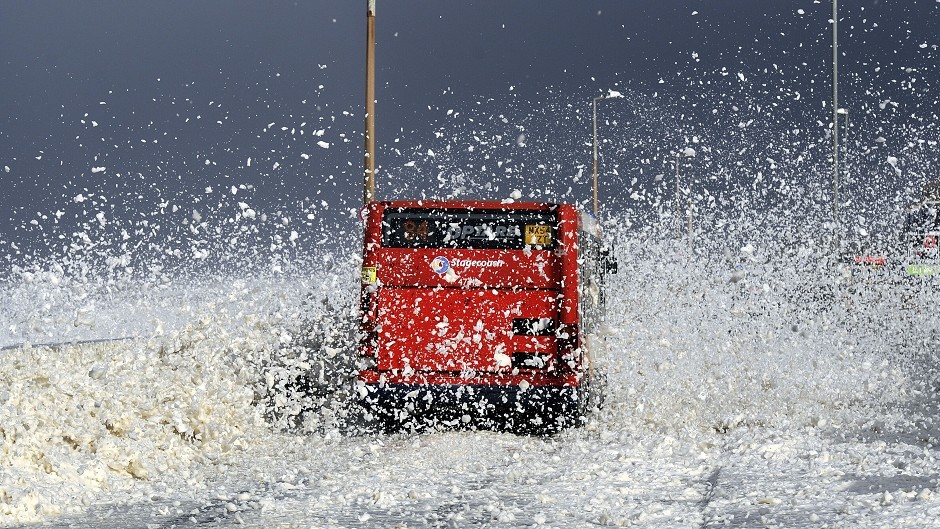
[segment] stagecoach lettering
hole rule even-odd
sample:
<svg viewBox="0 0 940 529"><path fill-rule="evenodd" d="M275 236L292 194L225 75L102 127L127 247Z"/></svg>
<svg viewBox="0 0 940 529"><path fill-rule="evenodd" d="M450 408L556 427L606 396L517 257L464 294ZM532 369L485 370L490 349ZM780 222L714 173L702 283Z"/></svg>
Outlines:
<svg viewBox="0 0 940 529"><path fill-rule="evenodd" d="M451 264L456 267L501 267L505 265L505 261L501 260L482 260L460 259L459 258L453 260Z"/></svg>

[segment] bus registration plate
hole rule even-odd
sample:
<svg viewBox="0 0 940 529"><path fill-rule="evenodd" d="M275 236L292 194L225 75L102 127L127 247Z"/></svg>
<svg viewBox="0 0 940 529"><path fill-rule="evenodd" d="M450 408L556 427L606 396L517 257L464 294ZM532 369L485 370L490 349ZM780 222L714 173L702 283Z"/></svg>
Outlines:
<svg viewBox="0 0 940 529"><path fill-rule="evenodd" d="M552 244L552 239L551 226L543 225L525 225L525 244L539 246L548 246Z"/></svg>

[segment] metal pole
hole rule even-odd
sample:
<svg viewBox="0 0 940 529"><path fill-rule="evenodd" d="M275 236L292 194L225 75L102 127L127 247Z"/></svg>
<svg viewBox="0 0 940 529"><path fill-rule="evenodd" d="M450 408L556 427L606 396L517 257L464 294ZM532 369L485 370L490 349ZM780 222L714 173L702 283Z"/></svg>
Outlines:
<svg viewBox="0 0 940 529"><path fill-rule="evenodd" d="M679 182L680 176L680 162L681 158L680 153L676 153L676 160L675 196L674 198L675 206L675 216L677 227L677 238L681 238L682 233L682 229L680 201L680 186Z"/></svg>
<svg viewBox="0 0 940 529"><path fill-rule="evenodd" d="M833 148L833 200L832 211L835 234L834 242L835 250L838 254L841 245L840 236L839 201L839 147L838 124L838 43L838 0L832 0L832 73L833 77L832 84L832 100Z"/></svg>
<svg viewBox="0 0 940 529"><path fill-rule="evenodd" d="M375 66L375 0L367 0L367 35L366 58L366 103L365 130L364 187L363 200L366 205L375 199L375 112L375 76L374 72Z"/></svg>
<svg viewBox="0 0 940 529"><path fill-rule="evenodd" d="M599 218L598 183L598 151L597 118L597 101L624 97L620 93L610 90L607 94L594 97L592 101L593 133L593 210L595 218Z"/></svg>
<svg viewBox="0 0 940 529"><path fill-rule="evenodd" d="M847 109L845 109L845 120L844 131L842 141L844 147L844 151L842 159L842 163L844 170L844 176L843 181L846 186L850 183L850 175L849 160L848 156L849 152L849 134L850 126L849 113Z"/></svg>
<svg viewBox="0 0 940 529"><path fill-rule="evenodd" d="M597 125L597 101L603 98L603 96L594 97L592 102L593 114L593 210L595 218L598 218L598 178L597 174L598 158Z"/></svg>

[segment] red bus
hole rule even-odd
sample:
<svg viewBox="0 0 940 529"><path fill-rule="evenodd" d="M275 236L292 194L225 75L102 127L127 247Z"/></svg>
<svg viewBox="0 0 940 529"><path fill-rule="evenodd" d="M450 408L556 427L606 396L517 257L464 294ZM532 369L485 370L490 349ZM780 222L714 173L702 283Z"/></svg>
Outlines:
<svg viewBox="0 0 940 529"><path fill-rule="evenodd" d="M372 203L364 209L365 229L362 275L360 365L355 391L367 417L382 426L444 421L445 425L477 424L504 426L518 430L552 430L579 424L598 396L603 377L595 360L603 354L604 338L597 332L604 314L604 284L606 274L617 269L594 218L567 204L470 201L392 201Z"/></svg>

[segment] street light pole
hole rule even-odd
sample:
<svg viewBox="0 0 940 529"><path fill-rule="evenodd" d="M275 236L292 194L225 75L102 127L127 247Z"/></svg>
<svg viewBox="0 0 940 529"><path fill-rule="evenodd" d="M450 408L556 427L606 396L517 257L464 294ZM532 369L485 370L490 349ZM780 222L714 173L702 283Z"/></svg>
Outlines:
<svg viewBox="0 0 940 529"><path fill-rule="evenodd" d="M682 225L680 201L680 164L682 158L690 158L695 156L696 152L693 148L687 147L676 152L676 158L675 163L676 167L675 190L675 195L674 199L675 207L675 215L677 227L677 237L681 239L682 233ZM690 207L688 210L688 234L690 239L692 234L692 212Z"/></svg>
<svg viewBox="0 0 940 529"><path fill-rule="evenodd" d="M832 0L832 108L833 168L833 201L832 210L834 230L834 249L838 254L841 245L840 236L839 201L839 146L838 123L839 106L838 99L838 0Z"/></svg>
<svg viewBox="0 0 940 529"><path fill-rule="evenodd" d="M364 184L363 201L366 206L375 199L375 119L374 115L375 107L375 0L367 0L367 35L366 58L366 105L365 127Z"/></svg>
<svg viewBox="0 0 940 529"><path fill-rule="evenodd" d="M599 96L594 98L592 102L593 114L593 212L596 219L598 216L598 179L597 175L598 157L597 126L597 101L604 99L604 96Z"/></svg>
<svg viewBox="0 0 940 529"><path fill-rule="evenodd" d="M597 127L597 102L608 99L614 99L623 97L621 93L610 89L607 94L594 97L592 101L593 119L593 211L595 218L599 218L598 213L598 150Z"/></svg>
<svg viewBox="0 0 940 529"><path fill-rule="evenodd" d="M677 238L681 238L682 226L680 214L681 210L680 209L680 165L681 153L677 151L675 164L676 166L675 191L674 199L676 226L677 224Z"/></svg>
<svg viewBox="0 0 940 529"><path fill-rule="evenodd" d="M840 187L849 185L849 129L850 125L848 109L844 108L838 109L838 114L843 116L843 126L841 140L842 154L840 160L841 169L840 180Z"/></svg>

